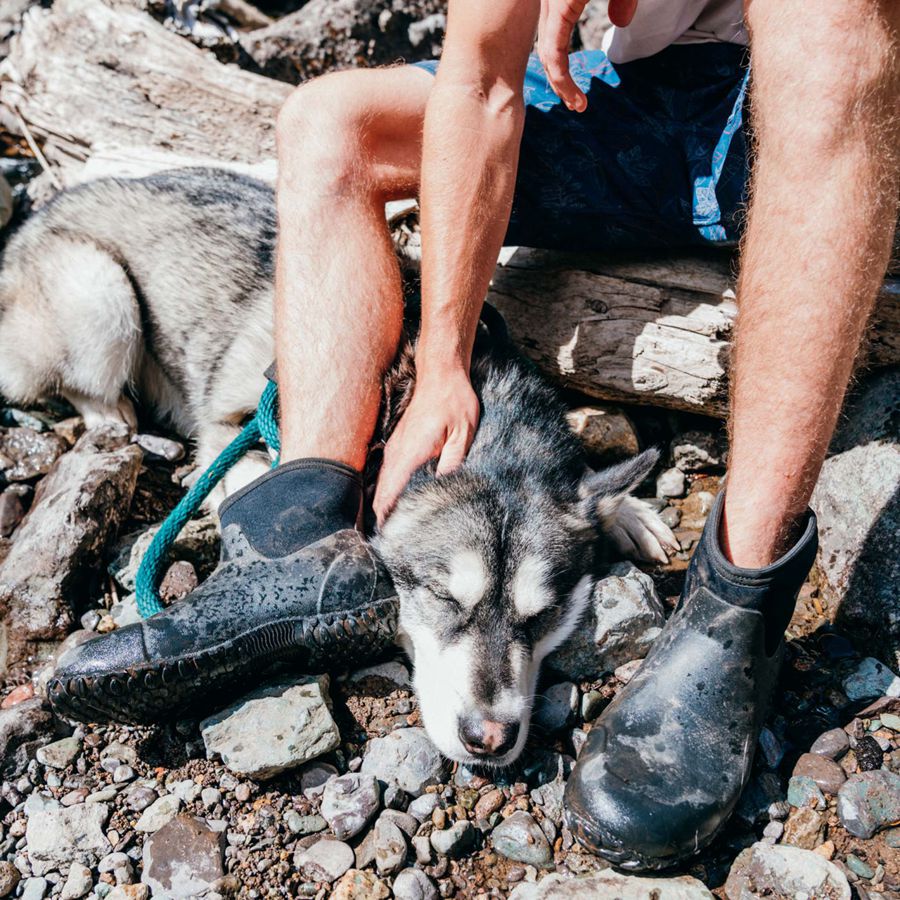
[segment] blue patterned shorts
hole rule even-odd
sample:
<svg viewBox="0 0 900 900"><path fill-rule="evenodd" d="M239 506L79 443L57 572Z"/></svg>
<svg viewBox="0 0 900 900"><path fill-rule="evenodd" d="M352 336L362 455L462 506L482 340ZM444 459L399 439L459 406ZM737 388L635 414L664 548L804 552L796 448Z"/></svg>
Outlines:
<svg viewBox="0 0 900 900"><path fill-rule="evenodd" d="M673 45L653 57L613 66L602 51L581 52L570 55L571 74L588 98L588 109L583 113L570 112L552 92L538 57L529 58L525 85L526 115L513 208L506 243L524 246L580 250L641 249L734 243L739 237L746 197L748 165L744 125L748 64L746 49L730 43ZM439 65L434 61L417 64L433 73Z"/></svg>

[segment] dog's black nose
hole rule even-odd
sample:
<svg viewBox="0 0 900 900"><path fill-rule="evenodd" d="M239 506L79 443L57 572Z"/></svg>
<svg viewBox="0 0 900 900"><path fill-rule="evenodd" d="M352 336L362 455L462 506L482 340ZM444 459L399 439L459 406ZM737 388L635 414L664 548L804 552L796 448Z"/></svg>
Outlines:
<svg viewBox="0 0 900 900"><path fill-rule="evenodd" d="M509 752L515 745L519 735L519 722L499 722L472 717L459 720L458 737L467 751L476 756L502 756Z"/></svg>

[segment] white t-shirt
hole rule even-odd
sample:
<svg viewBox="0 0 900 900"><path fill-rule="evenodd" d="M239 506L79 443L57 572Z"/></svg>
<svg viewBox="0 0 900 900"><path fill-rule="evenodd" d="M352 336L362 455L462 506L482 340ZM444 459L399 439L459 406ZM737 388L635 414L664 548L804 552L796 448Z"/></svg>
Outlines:
<svg viewBox="0 0 900 900"><path fill-rule="evenodd" d="M743 21L743 0L638 0L636 11L632 21L627 28L612 27L604 36L603 48L613 63L622 63L652 55L675 43L727 42L748 45L748 37Z"/></svg>

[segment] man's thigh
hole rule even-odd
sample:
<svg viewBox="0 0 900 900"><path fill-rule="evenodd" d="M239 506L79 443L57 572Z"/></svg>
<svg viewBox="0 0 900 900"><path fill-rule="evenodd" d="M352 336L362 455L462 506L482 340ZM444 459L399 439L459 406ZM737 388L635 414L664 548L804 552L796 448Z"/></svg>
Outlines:
<svg viewBox="0 0 900 900"><path fill-rule="evenodd" d="M537 57L530 59L525 86L526 115L513 208L506 244L564 249L644 249L734 242L738 238L747 178L747 153L742 125L747 57L744 48L727 44L674 45L653 57L613 67L601 51L571 54L571 74L588 95L588 110L580 114L567 110L552 91ZM434 71L436 62L421 65Z"/></svg>

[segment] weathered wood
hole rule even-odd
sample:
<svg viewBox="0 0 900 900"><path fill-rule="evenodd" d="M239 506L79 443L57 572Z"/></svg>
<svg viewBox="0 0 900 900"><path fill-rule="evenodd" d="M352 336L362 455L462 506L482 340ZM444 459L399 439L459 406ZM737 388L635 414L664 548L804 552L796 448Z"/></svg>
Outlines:
<svg viewBox="0 0 900 900"><path fill-rule="evenodd" d="M723 417L727 410L727 372L733 326L737 309L733 288L733 262L726 254L682 259L633 259L613 262L599 257L519 248L498 269L488 298L506 317L513 337L541 368L564 385L600 399L645 403ZM874 367L900 363L900 293L897 281L887 280L872 326L863 362Z"/></svg>
<svg viewBox="0 0 900 900"><path fill-rule="evenodd" d="M145 13L126 5L110 6L98 0L59 0L49 9L34 7L25 17L21 33L12 40L10 55L0 68L0 103L13 123L18 114L41 144L48 159L61 169L64 183L67 170L104 148L141 146L159 151L239 163L256 163L275 156L274 131L278 109L291 90L289 86L217 61L214 55L169 32Z"/></svg>

